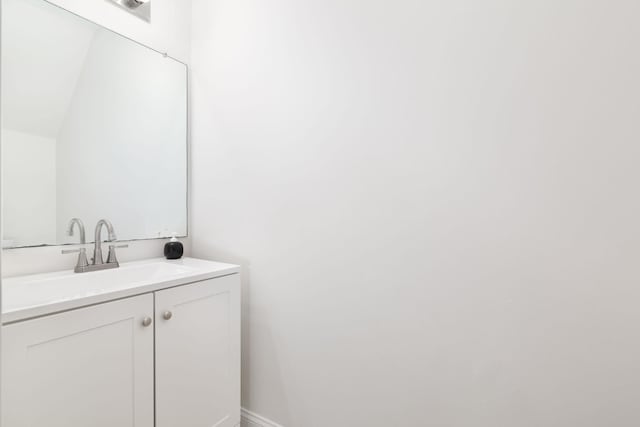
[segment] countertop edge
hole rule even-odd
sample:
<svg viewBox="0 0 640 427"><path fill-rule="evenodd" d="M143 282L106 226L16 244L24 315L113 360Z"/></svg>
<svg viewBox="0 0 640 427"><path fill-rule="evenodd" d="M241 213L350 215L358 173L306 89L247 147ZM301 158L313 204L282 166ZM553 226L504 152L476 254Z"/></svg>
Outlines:
<svg viewBox="0 0 640 427"><path fill-rule="evenodd" d="M231 275L239 274L241 269L240 265L226 264L227 267L211 271L207 271L187 277L166 280L158 282L96 295L92 295L71 300L56 302L44 305L28 307L5 313L2 313L1 320L2 326L8 326L15 323L20 322L95 305L154 292L170 288Z"/></svg>

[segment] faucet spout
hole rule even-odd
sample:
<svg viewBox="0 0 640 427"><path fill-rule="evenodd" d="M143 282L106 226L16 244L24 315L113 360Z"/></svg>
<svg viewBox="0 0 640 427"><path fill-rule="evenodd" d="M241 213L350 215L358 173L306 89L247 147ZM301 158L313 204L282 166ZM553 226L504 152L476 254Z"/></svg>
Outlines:
<svg viewBox="0 0 640 427"><path fill-rule="evenodd" d="M95 229L94 254L93 264L95 265L104 264L102 253L101 244L101 232L103 226L107 228L108 236L108 241L112 241L116 240L116 237L113 226L110 221L105 219L101 219L97 224Z"/></svg>
<svg viewBox="0 0 640 427"><path fill-rule="evenodd" d="M74 226L77 225L79 229L80 235L80 243L82 244L86 244L85 232L85 228L83 223L81 219L77 218L72 218L68 224L67 233L68 236L73 236L74 234Z"/></svg>

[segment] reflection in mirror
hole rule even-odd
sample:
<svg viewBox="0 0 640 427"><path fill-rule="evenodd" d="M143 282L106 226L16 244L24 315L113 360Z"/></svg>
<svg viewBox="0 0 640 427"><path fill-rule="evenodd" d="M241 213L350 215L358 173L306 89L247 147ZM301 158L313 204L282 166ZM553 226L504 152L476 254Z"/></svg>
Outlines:
<svg viewBox="0 0 640 427"><path fill-rule="evenodd" d="M3 247L65 244L78 241L66 235L67 224L72 217L81 218L90 230L100 218L109 218L121 240L167 237L176 232L183 237L187 231L187 73L185 65L42 0L2 0L2 99ZM93 233L86 233L91 241Z"/></svg>

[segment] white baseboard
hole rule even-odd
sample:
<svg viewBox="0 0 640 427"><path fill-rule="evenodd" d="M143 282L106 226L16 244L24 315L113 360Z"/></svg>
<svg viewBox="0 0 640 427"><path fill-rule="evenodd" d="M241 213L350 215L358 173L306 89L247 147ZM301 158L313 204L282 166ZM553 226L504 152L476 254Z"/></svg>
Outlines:
<svg viewBox="0 0 640 427"><path fill-rule="evenodd" d="M242 407L241 416L241 427L284 427L266 418L247 410Z"/></svg>

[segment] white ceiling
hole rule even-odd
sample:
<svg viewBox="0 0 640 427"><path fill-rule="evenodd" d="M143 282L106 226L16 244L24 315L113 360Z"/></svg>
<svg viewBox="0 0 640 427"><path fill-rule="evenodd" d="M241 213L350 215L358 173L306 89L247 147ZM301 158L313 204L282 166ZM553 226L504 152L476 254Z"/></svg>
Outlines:
<svg viewBox="0 0 640 427"><path fill-rule="evenodd" d="M41 0L4 0L2 15L2 81L1 85L2 101L2 127L23 132L46 137L56 138L65 117L87 54L97 28L96 26Z"/></svg>

